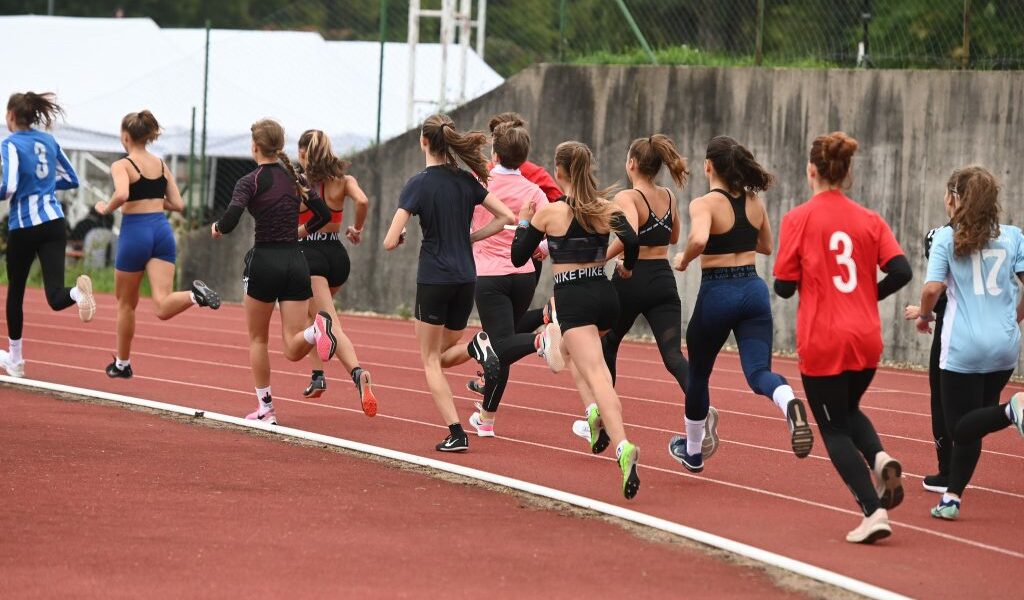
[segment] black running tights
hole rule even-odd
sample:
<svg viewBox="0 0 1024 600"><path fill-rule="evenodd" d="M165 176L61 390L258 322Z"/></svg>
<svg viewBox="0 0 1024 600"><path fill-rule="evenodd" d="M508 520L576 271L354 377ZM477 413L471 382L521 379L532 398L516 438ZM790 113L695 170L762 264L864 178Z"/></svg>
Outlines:
<svg viewBox="0 0 1024 600"><path fill-rule="evenodd" d="M850 490L866 516L870 515L880 508L880 502L871 477L876 455L883 447L872 423L859 407L859 402L875 375L875 368L861 371L848 371L832 376L802 376L806 398L817 423L828 454L839 475Z"/></svg>
<svg viewBox="0 0 1024 600"><path fill-rule="evenodd" d="M961 495L971 479L981 454L982 445L981 440L985 435L1009 426L1010 422L1005 413L1004 407L999 405L999 398L1011 375L1012 370L980 374L971 374L940 370L942 402L948 431L952 432L952 457L947 491L952 494Z"/></svg>
<svg viewBox="0 0 1024 600"><path fill-rule="evenodd" d="M496 412L508 381L510 365L534 352L534 333L516 333L516 325L527 311L536 287L536 276L532 273L510 275L478 277L475 292L476 305L483 330L488 334L501 363L499 377L493 381L486 381L482 406L487 412Z"/></svg>
<svg viewBox="0 0 1024 600"><path fill-rule="evenodd" d="M942 404L939 361L941 353L941 335L944 311L937 311L929 362L929 381L931 412L931 422L939 475L948 476L949 472L952 453L952 439L948 431Z"/></svg>
<svg viewBox="0 0 1024 600"><path fill-rule="evenodd" d="M15 340L22 339L24 318L23 307L25 288L31 266L37 255L40 261L46 296L49 306L56 311L62 310L74 304L70 294L70 289L64 286L64 266L66 247L65 219L57 219L36 226L12 230L9 234L6 261L8 284L6 311L9 338Z"/></svg>

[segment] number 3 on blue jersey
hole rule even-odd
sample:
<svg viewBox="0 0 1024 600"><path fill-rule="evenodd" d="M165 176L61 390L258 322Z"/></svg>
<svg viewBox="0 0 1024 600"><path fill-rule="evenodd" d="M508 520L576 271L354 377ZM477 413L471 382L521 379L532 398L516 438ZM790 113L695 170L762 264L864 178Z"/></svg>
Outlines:
<svg viewBox="0 0 1024 600"><path fill-rule="evenodd" d="M46 154L46 146L40 142L34 142L34 151L37 157L37 162L35 170L35 173L38 179L45 179L49 173L49 166Z"/></svg>

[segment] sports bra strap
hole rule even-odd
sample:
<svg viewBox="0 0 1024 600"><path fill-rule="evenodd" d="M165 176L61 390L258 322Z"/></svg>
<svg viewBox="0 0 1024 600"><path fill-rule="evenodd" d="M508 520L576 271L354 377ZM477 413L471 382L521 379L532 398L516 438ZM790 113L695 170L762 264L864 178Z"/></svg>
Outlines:
<svg viewBox="0 0 1024 600"><path fill-rule="evenodd" d="M126 156L125 159L126 160L134 167L140 176L142 176L142 172L138 166L130 157Z"/></svg>
<svg viewBox="0 0 1024 600"><path fill-rule="evenodd" d="M640 190L636 188L633 190L640 194L648 209L649 213L653 215L655 213L654 212L651 206L644 193Z"/></svg>

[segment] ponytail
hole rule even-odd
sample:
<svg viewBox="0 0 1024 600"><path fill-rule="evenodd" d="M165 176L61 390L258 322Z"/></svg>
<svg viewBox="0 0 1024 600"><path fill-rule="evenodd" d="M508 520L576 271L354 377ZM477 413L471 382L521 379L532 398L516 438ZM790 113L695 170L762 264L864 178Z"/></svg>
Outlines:
<svg viewBox="0 0 1024 600"><path fill-rule="evenodd" d="M50 92L40 93L27 92L12 94L9 99L7 110L13 113L15 124L21 127L30 128L37 124L42 124L45 129L50 129L57 119L65 114L63 108L57 104L55 95Z"/></svg>
<svg viewBox="0 0 1024 600"><path fill-rule="evenodd" d="M947 190L957 201L952 220L954 231L954 248L956 256L967 256L984 248L991 239L998 238L1000 231L999 227L1000 207L998 202L999 184L989 171L979 166L971 166L954 171L947 183Z"/></svg>
<svg viewBox="0 0 1024 600"><path fill-rule="evenodd" d="M299 139L298 148L306 152L306 166L304 170L309 180L313 181L322 182L344 178L350 163L337 157L334 153L330 139L323 131L310 129L304 132Z"/></svg>
<svg viewBox="0 0 1024 600"><path fill-rule="evenodd" d="M458 168L458 158L473 172L482 183L486 184L489 178L489 173L487 167L487 161L482 152L483 147L487 141L487 137L483 132L473 131L462 133L455 129L453 121L445 114L435 114L425 120L421 130L421 136L427 139L430 152L444 158L446 163L453 167Z"/></svg>
<svg viewBox="0 0 1024 600"><path fill-rule="evenodd" d="M296 189L302 201L308 200L309 188L304 185L302 180L288 157L281 149L275 153L277 157L294 181Z"/></svg>
<svg viewBox="0 0 1024 600"><path fill-rule="evenodd" d="M815 166L821 179L833 185L843 184L847 179L850 170L852 157L859 146L858 141L843 132L838 131L827 135L818 136L812 144L809 156L809 162Z"/></svg>
<svg viewBox="0 0 1024 600"><path fill-rule="evenodd" d="M599 230L610 230L613 216L621 211L612 203L603 198L613 190L598 190L597 182L593 174L593 156L590 148L581 142L567 141L558 145L555 152L555 167L561 167L568 177L570 184L568 203L572 209L575 218L586 231L593 233Z"/></svg>
<svg viewBox="0 0 1024 600"><path fill-rule="evenodd" d="M733 138L726 136L717 136L710 141L706 153L706 159L710 160L716 174L723 179L732 191L751 191L756 192L768 190L776 182L775 177L763 168L754 158L752 153Z"/></svg>
<svg viewBox="0 0 1024 600"><path fill-rule="evenodd" d="M632 141L627 155L637 161L637 168L640 173L653 179L657 176L663 166L667 167L674 182L681 188L686 185L689 174L686 159L680 155L676 146L671 139L662 134L655 134L647 138L640 138Z"/></svg>

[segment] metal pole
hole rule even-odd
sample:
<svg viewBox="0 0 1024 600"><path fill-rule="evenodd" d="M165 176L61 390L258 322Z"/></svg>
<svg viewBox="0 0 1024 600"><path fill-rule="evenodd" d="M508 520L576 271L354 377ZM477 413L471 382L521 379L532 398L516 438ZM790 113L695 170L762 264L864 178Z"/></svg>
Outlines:
<svg viewBox="0 0 1024 600"><path fill-rule="evenodd" d="M871 0L864 0L864 8L861 17L863 26L860 56L858 58L858 66L867 68L871 66L869 43L869 24L872 17L871 10Z"/></svg>
<svg viewBox="0 0 1024 600"><path fill-rule="evenodd" d="M471 24L472 0L460 0L459 29L460 60L459 83L459 93L458 100L459 104L463 103L466 99L467 74L468 66L468 53L470 48Z"/></svg>
<svg viewBox="0 0 1024 600"><path fill-rule="evenodd" d="M485 46L486 19L487 9L487 0L478 0L477 26L476 49L477 53L481 60L484 58Z"/></svg>
<svg viewBox="0 0 1024 600"><path fill-rule="evenodd" d="M407 107L407 128L411 129L414 125L415 86L416 52L419 36L419 32L420 0L410 0L408 20L408 26L407 43L409 55L408 62L408 84Z"/></svg>
<svg viewBox="0 0 1024 600"><path fill-rule="evenodd" d="M765 0L757 0L756 15L757 23L755 43L755 65L761 66L763 61L763 38L764 28Z"/></svg>
<svg viewBox="0 0 1024 600"><path fill-rule="evenodd" d="M963 25L963 39L962 68L968 68L970 63L970 24L971 2L970 0L964 0Z"/></svg>
<svg viewBox="0 0 1024 600"><path fill-rule="evenodd" d="M48 0L47 7L47 12L48 16L53 16L55 8L54 5L55 4L54 0Z"/></svg>
<svg viewBox="0 0 1024 600"><path fill-rule="evenodd" d="M194 216L194 190L195 186L194 171L196 124L196 107L193 105L191 114L190 149L188 165L188 179L189 183L188 200L186 207L186 222Z"/></svg>
<svg viewBox="0 0 1024 600"><path fill-rule="evenodd" d="M623 0L615 0L633 33L648 56L652 64L659 64L656 57L643 34L636 23L631 13Z"/></svg>
<svg viewBox="0 0 1024 600"><path fill-rule="evenodd" d="M559 63L564 62L564 54L566 42L565 32L566 28L566 22L567 14L566 10L567 0L560 0L559 33Z"/></svg>
<svg viewBox="0 0 1024 600"><path fill-rule="evenodd" d="M201 188L200 203L202 207L208 206L206 178L207 162L206 152L207 146L207 121L209 66L211 21L208 18L205 23L205 46L204 69L203 98L201 144L200 171L200 182Z"/></svg>
<svg viewBox="0 0 1024 600"><path fill-rule="evenodd" d="M379 63L378 86L377 111L376 143L378 146L381 142L382 107L383 89L384 58L386 37L388 0L380 0L380 40Z"/></svg>
<svg viewBox="0 0 1024 600"><path fill-rule="evenodd" d="M453 19L455 8L455 0L442 0L442 10L440 20L440 38L441 66L439 82L440 86L438 105L437 112L441 113L445 112L447 104L447 93L448 47L454 30L453 23Z"/></svg>

